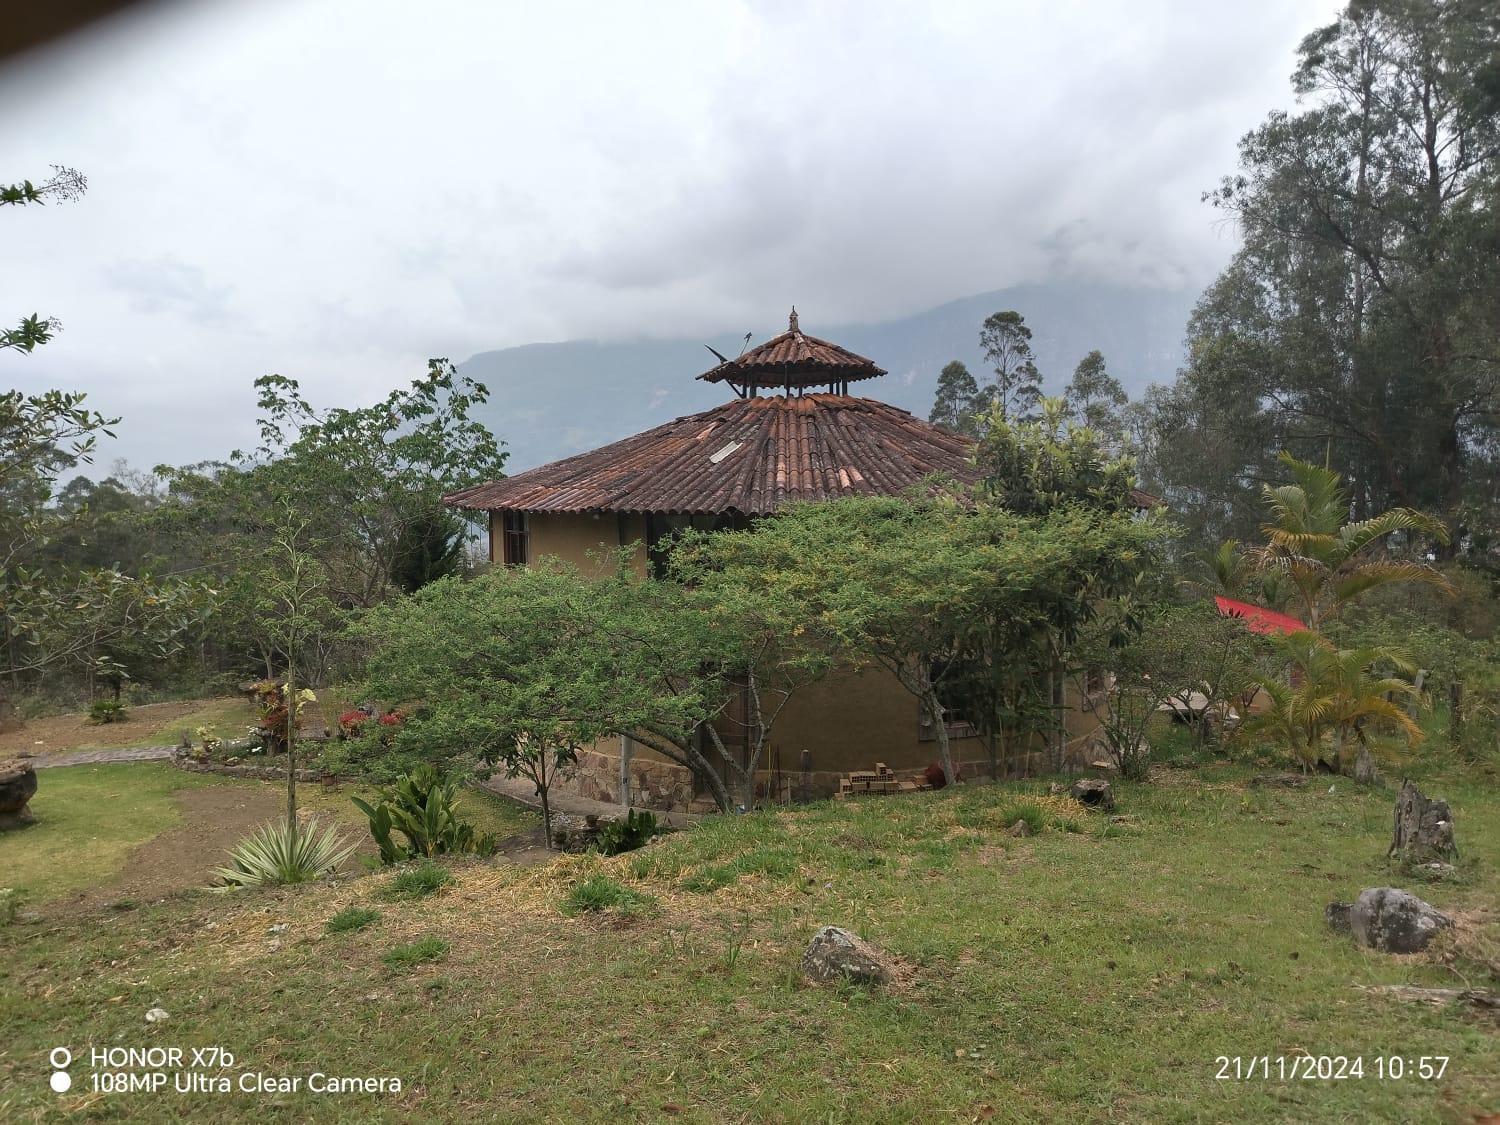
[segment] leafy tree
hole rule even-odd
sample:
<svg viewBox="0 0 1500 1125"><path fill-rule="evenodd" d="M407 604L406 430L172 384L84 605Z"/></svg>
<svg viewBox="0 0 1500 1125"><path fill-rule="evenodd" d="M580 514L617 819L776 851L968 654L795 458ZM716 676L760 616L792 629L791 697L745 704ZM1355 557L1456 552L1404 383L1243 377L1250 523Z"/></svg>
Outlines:
<svg viewBox="0 0 1500 1125"><path fill-rule="evenodd" d="M47 557L50 541L77 526L80 509L59 510L53 499L59 475L91 460L100 434L110 436L116 421L88 408L83 394L53 390L34 395L12 390L0 393L0 628L4 645L0 657L0 722L10 711L10 695L31 678L72 665L120 682L127 651L146 651L160 659L175 646L211 594L201 583L128 575L111 568L80 568L71 559ZM0 187L0 205L20 206L77 197L85 187L82 175L58 167L51 179L38 186L29 181ZM28 353L49 340L57 324L33 316L0 335L0 350Z"/></svg>
<svg viewBox="0 0 1500 1125"><path fill-rule="evenodd" d="M994 373L994 380L984 389L983 399L992 402L1000 418L1007 421L1027 418L1041 398L1041 377L1036 367L1031 344L1032 330L1025 325L1023 316L1012 309L991 314L981 325L980 346Z"/></svg>
<svg viewBox="0 0 1500 1125"><path fill-rule="evenodd" d="M1189 361L1176 387L1153 397L1153 473L1173 507L1211 536L1246 536L1254 525L1246 490L1276 477L1275 456L1282 449L1346 466L1353 517L1359 521L1394 505L1439 513L1454 529L1453 550L1493 551L1500 519L1500 324L1492 314L1500 299L1500 198L1492 189L1500 169L1500 86L1496 12L1488 3L1360 0L1302 42L1293 80L1302 108L1273 114L1240 142L1240 170L1206 197L1237 223L1245 242L1229 267L1203 297L1189 325Z"/></svg>
<svg viewBox="0 0 1500 1125"><path fill-rule="evenodd" d="M995 407L976 456L983 476L978 490L986 502L1022 515L1040 515L1069 504L1079 504L1107 512L1131 511L1142 498L1135 488L1133 460L1109 450L1097 432L1067 420L1064 400L1054 398L1039 399L1041 414L1037 420L1013 422Z"/></svg>
<svg viewBox="0 0 1500 1125"><path fill-rule="evenodd" d="M933 407L928 420L959 433L977 435L980 415L987 409L988 401L981 394L977 383L965 364L955 359L943 367L939 375Z"/></svg>
<svg viewBox="0 0 1500 1125"><path fill-rule="evenodd" d="M451 362L432 359L427 375L370 407L316 410L305 400L296 381L275 374L258 379L261 445L253 454L234 457L235 468L253 475L263 492L291 499L299 511L325 527L331 578L340 602L363 608L383 599L397 583L398 568L409 582L414 560L423 549L452 557L452 542L443 550L435 540L458 530L455 519L441 504L443 494L501 475L505 456L492 434L470 414L488 399L487 387L459 375Z"/></svg>
<svg viewBox="0 0 1500 1125"><path fill-rule="evenodd" d="M1093 349L1079 362L1064 393L1064 398L1070 418L1100 434L1111 446L1118 448L1124 439L1124 423L1121 410L1128 402L1128 397L1120 381L1109 373L1102 352Z"/></svg>

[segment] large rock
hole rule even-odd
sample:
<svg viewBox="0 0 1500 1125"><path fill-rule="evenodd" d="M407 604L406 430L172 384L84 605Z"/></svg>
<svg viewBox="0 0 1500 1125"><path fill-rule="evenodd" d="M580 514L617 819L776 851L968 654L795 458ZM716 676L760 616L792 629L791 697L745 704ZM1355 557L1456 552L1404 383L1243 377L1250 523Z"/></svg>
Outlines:
<svg viewBox="0 0 1500 1125"><path fill-rule="evenodd" d="M1111 786L1107 780L1095 778L1085 778L1074 782L1070 790L1071 797L1088 807L1095 808L1108 812L1114 810L1115 804Z"/></svg>
<svg viewBox="0 0 1500 1125"><path fill-rule="evenodd" d="M35 770L29 762L12 761L0 764L0 830L18 828L34 823L35 819L28 806L29 800L37 790L38 784Z"/></svg>
<svg viewBox="0 0 1500 1125"><path fill-rule="evenodd" d="M1450 918L1429 904L1406 891L1387 886L1363 890L1349 911L1350 930L1358 944L1385 952L1398 953L1422 952L1437 933L1453 924Z"/></svg>
<svg viewBox="0 0 1500 1125"><path fill-rule="evenodd" d="M807 977L818 982L847 981L860 984L887 984L893 977L893 971L885 955L875 947L847 930L830 925L822 927L813 937L802 959L802 970Z"/></svg>

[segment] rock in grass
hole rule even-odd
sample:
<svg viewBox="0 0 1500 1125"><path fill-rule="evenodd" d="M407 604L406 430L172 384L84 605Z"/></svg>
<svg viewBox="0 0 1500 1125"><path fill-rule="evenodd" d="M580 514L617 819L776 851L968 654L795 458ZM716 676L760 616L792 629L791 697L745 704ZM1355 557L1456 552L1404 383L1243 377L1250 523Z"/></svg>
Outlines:
<svg viewBox="0 0 1500 1125"><path fill-rule="evenodd" d="M1335 933L1347 934L1351 933L1351 922L1350 915L1354 904L1341 902L1329 902L1325 908L1325 921Z"/></svg>
<svg viewBox="0 0 1500 1125"><path fill-rule="evenodd" d="M809 979L820 982L848 981L852 983L884 985L893 978L892 969L885 955L875 947L847 930L830 925L822 927L813 937L802 959L802 970Z"/></svg>
<svg viewBox="0 0 1500 1125"><path fill-rule="evenodd" d="M1395 953L1413 953L1422 951L1437 933L1453 924L1452 919L1429 904L1406 891L1387 886L1363 890L1349 912L1350 929L1357 944L1381 951Z"/></svg>
<svg viewBox="0 0 1500 1125"><path fill-rule="evenodd" d="M37 791L38 783L34 767L29 762L11 761L0 764L0 831L23 827L35 823L35 816L29 811L28 802Z"/></svg>
<svg viewBox="0 0 1500 1125"><path fill-rule="evenodd" d="M1086 806L1108 812L1114 810L1115 802L1109 781L1097 778L1083 778L1073 783L1069 793L1071 797Z"/></svg>

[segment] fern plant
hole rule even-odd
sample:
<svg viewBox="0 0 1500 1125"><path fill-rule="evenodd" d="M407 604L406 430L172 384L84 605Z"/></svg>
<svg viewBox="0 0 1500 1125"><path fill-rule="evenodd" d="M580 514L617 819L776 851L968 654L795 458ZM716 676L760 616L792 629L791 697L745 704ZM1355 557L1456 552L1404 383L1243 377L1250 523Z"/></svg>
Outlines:
<svg viewBox="0 0 1500 1125"><path fill-rule="evenodd" d="M310 819L305 825L293 826L281 819L269 822L241 841L230 853L231 865L216 869L215 874L229 886L265 886L308 882L331 872L353 852L355 847L338 833L336 826Z"/></svg>

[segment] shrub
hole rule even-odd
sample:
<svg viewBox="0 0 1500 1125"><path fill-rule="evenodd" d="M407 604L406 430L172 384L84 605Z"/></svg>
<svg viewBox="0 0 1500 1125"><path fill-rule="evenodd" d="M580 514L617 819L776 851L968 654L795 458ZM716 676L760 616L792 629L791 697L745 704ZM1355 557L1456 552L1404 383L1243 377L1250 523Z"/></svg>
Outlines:
<svg viewBox="0 0 1500 1125"><path fill-rule="evenodd" d="M356 709L341 713L338 718L338 724L339 738L344 739L358 737L361 733L364 726L369 720L371 716L363 710Z"/></svg>
<svg viewBox="0 0 1500 1125"><path fill-rule="evenodd" d="M314 818L292 831L284 820L272 821L251 834L230 852L231 866L218 868L214 873L230 886L261 886L300 883L312 880L332 871L353 852L354 846L341 837L334 824L323 825Z"/></svg>
<svg viewBox="0 0 1500 1125"><path fill-rule="evenodd" d="M93 702L90 707L87 721L94 725L103 725L123 722L128 719L128 711L124 703L114 699L101 699Z"/></svg>
<svg viewBox="0 0 1500 1125"><path fill-rule="evenodd" d="M329 919L326 926L328 933L344 933L357 931L379 919L379 913L368 908L352 906L339 912Z"/></svg>
<svg viewBox="0 0 1500 1125"><path fill-rule="evenodd" d="M426 897L452 882L451 872L435 864L423 863L398 872L387 885L383 893L387 899L417 899Z"/></svg>
<svg viewBox="0 0 1500 1125"><path fill-rule="evenodd" d="M387 966L394 969L411 967L420 964L439 960L446 956L450 948L449 943L436 937L428 937L413 943L395 946L384 954L382 959Z"/></svg>
<svg viewBox="0 0 1500 1125"><path fill-rule="evenodd" d="M596 845L603 855L615 855L640 848L658 831L657 819L652 812L632 810L623 818L606 823L600 830Z"/></svg>
<svg viewBox="0 0 1500 1125"><path fill-rule="evenodd" d="M477 833L472 825L458 818L457 781L446 779L432 765L422 764L381 791L375 806L356 797L352 801L368 817L371 834L379 848L381 863L389 865L413 858L449 854L493 855L498 845L494 835ZM393 838L393 831L406 838L403 844Z"/></svg>
<svg viewBox="0 0 1500 1125"><path fill-rule="evenodd" d="M654 904L655 900L625 887L613 879L605 876L595 876L571 887L564 900L564 908L567 913L596 912L611 910L624 914L640 913Z"/></svg>
<svg viewBox="0 0 1500 1125"><path fill-rule="evenodd" d="M24 892L13 888L0 888L0 929L13 923L19 915L24 898Z"/></svg>

